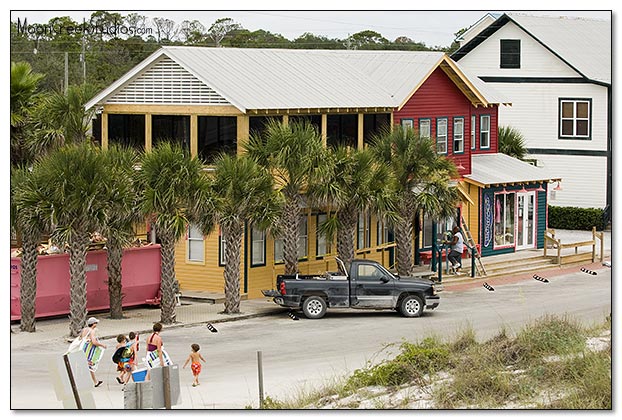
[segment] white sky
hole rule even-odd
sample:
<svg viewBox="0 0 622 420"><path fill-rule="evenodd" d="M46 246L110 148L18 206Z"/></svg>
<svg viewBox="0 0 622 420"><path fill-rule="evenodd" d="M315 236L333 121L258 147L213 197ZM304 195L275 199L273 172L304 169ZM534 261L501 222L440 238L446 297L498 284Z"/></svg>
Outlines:
<svg viewBox="0 0 622 420"><path fill-rule="evenodd" d="M406 36L417 42L423 42L428 46L449 46L454 39L454 33L460 29L471 25L488 12L500 13L508 10L485 9L475 10L397 10L405 6L400 2L391 2L388 6L395 9L370 11L356 10L305 10L291 10L291 4L284 3L278 11L278 2L269 2L253 3L245 2L249 7L232 8L228 10L210 11L154 10L158 4L150 3L148 8L123 9L119 12L125 15L135 11L148 17L165 17L180 23L185 20L199 20L207 29L217 18L230 17L247 29L252 31L260 29L280 34L291 40L307 32L332 38L344 39L349 35L365 30L374 30L393 42L398 36ZM59 7L58 11L11 11L11 20L28 18L28 23L47 23L51 18L59 16L68 16L79 22L91 16L92 10L73 10L69 7L63 11ZM610 10L592 11L537 10L530 14L541 14L575 16L604 19L612 19ZM365 9L366 2L359 2L357 8ZM249 10L260 6L265 10ZM196 5L189 5L188 9L196 8ZM418 4L407 3L412 8ZM233 6L240 2L226 3ZM526 13L525 7L518 10ZM277 5L270 10L270 4ZM492 6L498 8L499 2ZM46 9L43 4L40 9ZM111 8L107 11L117 11Z"/></svg>

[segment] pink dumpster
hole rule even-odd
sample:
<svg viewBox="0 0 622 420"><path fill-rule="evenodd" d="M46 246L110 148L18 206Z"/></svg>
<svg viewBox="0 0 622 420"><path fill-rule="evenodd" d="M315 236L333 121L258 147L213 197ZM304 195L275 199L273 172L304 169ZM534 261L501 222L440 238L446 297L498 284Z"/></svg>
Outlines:
<svg viewBox="0 0 622 420"><path fill-rule="evenodd" d="M122 268L122 283L123 307L136 306L159 301L160 275L161 258L159 244L142 247L125 249L123 257ZM69 314L70 294L69 255L65 253L61 254L39 256L37 267L37 281L36 314L37 318ZM87 310L92 311L109 309L109 300L107 284L107 255L105 250L98 250L87 253ZM20 305L20 287L21 259L11 257L11 320L19 320L21 316Z"/></svg>

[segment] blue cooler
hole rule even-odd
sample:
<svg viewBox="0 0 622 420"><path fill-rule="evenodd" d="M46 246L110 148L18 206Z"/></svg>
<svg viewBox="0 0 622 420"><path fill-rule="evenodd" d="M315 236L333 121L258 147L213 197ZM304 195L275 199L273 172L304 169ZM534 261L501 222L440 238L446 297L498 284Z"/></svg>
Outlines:
<svg viewBox="0 0 622 420"><path fill-rule="evenodd" d="M132 372L132 377L134 382L144 382L146 378L148 370L147 368L142 368L144 369L139 369Z"/></svg>

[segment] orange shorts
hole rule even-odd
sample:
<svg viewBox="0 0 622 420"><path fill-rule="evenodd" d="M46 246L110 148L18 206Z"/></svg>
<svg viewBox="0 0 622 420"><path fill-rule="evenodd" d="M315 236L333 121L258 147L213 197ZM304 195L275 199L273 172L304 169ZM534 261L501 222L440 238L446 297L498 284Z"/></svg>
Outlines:
<svg viewBox="0 0 622 420"><path fill-rule="evenodd" d="M191 369L194 376L198 375L201 371L201 364L199 363L192 363L191 365Z"/></svg>

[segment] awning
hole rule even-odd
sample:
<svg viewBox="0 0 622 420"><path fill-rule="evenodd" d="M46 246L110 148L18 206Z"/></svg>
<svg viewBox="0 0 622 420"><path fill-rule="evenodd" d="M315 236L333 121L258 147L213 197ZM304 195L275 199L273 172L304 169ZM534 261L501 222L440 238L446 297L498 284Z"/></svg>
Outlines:
<svg viewBox="0 0 622 420"><path fill-rule="evenodd" d="M467 191L466 191L464 186L462 182L457 185L457 189L460 195L462 196L463 200L464 201L465 201L472 205L475 205Z"/></svg>
<svg viewBox="0 0 622 420"><path fill-rule="evenodd" d="M465 179L481 187L486 187L498 185L561 181L561 177L552 174L547 171L520 160L501 153L496 153L492 154L482 154L472 155L471 168L471 174L463 176Z"/></svg>

